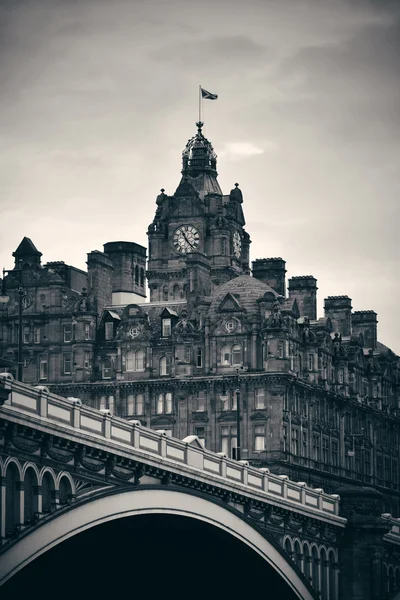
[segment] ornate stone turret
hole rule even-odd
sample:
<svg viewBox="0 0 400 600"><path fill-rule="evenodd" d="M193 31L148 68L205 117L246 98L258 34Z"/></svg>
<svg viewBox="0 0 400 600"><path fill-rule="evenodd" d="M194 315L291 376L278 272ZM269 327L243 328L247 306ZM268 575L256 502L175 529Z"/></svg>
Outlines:
<svg viewBox="0 0 400 600"><path fill-rule="evenodd" d="M15 268L18 268L26 266L33 267L39 267L41 263L41 259L42 253L38 251L33 243L30 238L24 237L18 247L12 255L15 257Z"/></svg>

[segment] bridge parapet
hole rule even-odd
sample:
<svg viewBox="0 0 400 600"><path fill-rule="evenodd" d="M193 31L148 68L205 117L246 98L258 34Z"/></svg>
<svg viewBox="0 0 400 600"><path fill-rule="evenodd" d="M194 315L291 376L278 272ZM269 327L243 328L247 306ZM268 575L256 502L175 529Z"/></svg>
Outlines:
<svg viewBox="0 0 400 600"><path fill-rule="evenodd" d="M346 521L339 518L339 496L326 494L322 489L311 489L303 482L293 482L283 475L274 475L267 469L259 469L230 459L220 454L216 454L201 447L195 447L191 442L179 440L129 421L114 416L108 411L100 411L84 405L78 398L66 398L53 394L44 386L33 387L11 379L9 374L0 374L0 393L7 388L8 398L4 403L1 412L10 416L14 422L24 425L36 423L44 430L49 429L59 435L67 431L76 433L85 444L98 440L107 441L114 448L119 446L125 450L129 447L142 455L156 457L198 470L213 477L222 478L231 484L244 485L259 496L267 496L269 501L277 501L286 505L292 505L293 509L301 509L330 518L334 521Z"/></svg>

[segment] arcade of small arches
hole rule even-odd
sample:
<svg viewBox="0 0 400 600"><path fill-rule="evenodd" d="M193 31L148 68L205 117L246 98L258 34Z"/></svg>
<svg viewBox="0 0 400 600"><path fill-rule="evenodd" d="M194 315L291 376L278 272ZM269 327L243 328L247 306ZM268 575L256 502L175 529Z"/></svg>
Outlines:
<svg viewBox="0 0 400 600"><path fill-rule="evenodd" d="M339 572L338 550L306 541L301 541L299 538L286 535L283 541L283 547L286 553L308 580L317 592L320 592L322 598L332 600L337 597Z"/></svg>
<svg viewBox="0 0 400 600"><path fill-rule="evenodd" d="M385 562L383 563L384 573L384 577L386 584L386 592L389 596L398 590L400 596L400 566L395 566L391 564Z"/></svg>
<svg viewBox="0 0 400 600"><path fill-rule="evenodd" d="M51 468L46 466L39 469L34 463L27 462L22 465L15 458L8 458L3 462L0 457L0 472L2 484L5 493L1 496L0 513L0 539L6 541L16 536L23 527L31 525L38 521L40 515L45 515L51 513L57 508L70 503L76 492L75 482L69 473L64 471L57 473Z"/></svg>

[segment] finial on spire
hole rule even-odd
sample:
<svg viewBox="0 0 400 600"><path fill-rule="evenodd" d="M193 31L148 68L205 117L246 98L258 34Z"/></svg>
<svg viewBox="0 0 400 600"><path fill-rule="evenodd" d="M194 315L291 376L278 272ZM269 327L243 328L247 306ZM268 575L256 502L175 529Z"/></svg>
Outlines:
<svg viewBox="0 0 400 600"><path fill-rule="evenodd" d="M239 183L236 183L234 184L236 188L239 187Z"/></svg>
<svg viewBox="0 0 400 600"><path fill-rule="evenodd" d="M198 121L197 123L196 121L196 125L198 129L198 132L201 133L203 132L201 131L204 124L202 121Z"/></svg>

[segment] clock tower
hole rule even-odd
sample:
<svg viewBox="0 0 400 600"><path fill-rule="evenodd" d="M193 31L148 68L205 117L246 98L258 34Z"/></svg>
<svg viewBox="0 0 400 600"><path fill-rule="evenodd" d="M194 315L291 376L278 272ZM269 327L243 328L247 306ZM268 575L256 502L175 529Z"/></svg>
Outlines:
<svg viewBox="0 0 400 600"><path fill-rule="evenodd" d="M151 302L181 300L210 295L214 288L240 274L249 273L249 253L250 237L244 229L245 222L242 207L242 194L237 183L229 195L223 195L217 179L217 157L212 145L202 133L203 123L198 121L196 135L188 141L182 155L182 178L174 194L170 196L162 189L156 200L157 207L155 216L148 229L149 245L149 258L147 275Z"/></svg>

